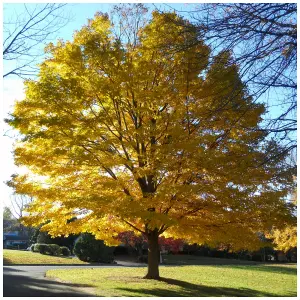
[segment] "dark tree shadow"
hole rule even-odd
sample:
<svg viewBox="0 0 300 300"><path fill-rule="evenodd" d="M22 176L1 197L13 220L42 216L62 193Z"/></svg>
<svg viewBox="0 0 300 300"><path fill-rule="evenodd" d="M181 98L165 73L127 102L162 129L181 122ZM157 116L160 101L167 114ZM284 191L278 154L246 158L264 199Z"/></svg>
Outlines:
<svg viewBox="0 0 300 300"><path fill-rule="evenodd" d="M196 256L178 255L173 257L169 255L167 256L163 256L164 264L165 265L211 265L209 266L218 265L255 265L260 264L260 262L254 261L240 260L236 259L218 258L214 257Z"/></svg>
<svg viewBox="0 0 300 300"><path fill-rule="evenodd" d="M225 296L228 297L273 297L278 295L273 294L244 288L242 289L238 289L222 287L210 287L202 285L193 284L188 282L173 279L169 278L160 278L160 281L164 282L171 285L174 285L181 288L180 290L175 290L156 288L151 289L141 288L137 289L125 288L117 288L120 290L130 292L139 292L146 295L151 296L162 297L166 296L171 297L212 297L210 296L219 297ZM292 293L284 296L295 297L296 293Z"/></svg>
<svg viewBox="0 0 300 300"><path fill-rule="evenodd" d="M91 293L91 289L94 286L87 285L58 282L53 280L34 278L36 277L25 276L21 274L16 276L15 272L25 272L17 269L8 268L4 268L3 279L3 296L6 297L91 297L95 296ZM83 291L78 288L84 288L90 291Z"/></svg>
<svg viewBox="0 0 300 300"><path fill-rule="evenodd" d="M262 272L267 272L283 274L292 275L297 275L297 268L292 268L284 266L276 266L268 265L270 266L260 265L251 266L247 265L224 265L219 267L225 268L227 267L233 269L239 269L252 270Z"/></svg>
<svg viewBox="0 0 300 300"><path fill-rule="evenodd" d="M297 268L290 267L285 263L280 264L279 262L274 265L273 263L253 261L249 261L233 259L219 258L196 257L191 256L190 258L184 256L181 261L179 255L177 260L171 261L167 261L162 265L166 267L183 266L199 266L197 265L206 266L212 266L226 268L230 268L250 270L265 272L277 273L284 274L297 275Z"/></svg>
<svg viewBox="0 0 300 300"><path fill-rule="evenodd" d="M50 263L42 264L17 264L7 263L3 262L3 265L6 266L22 266L20 267L27 266L55 266L72 267L78 267L83 266L83 267L100 266L114 266L116 265L108 264L48 264Z"/></svg>
<svg viewBox="0 0 300 300"><path fill-rule="evenodd" d="M9 259L5 258L3 258L3 265L11 265L11 261Z"/></svg>

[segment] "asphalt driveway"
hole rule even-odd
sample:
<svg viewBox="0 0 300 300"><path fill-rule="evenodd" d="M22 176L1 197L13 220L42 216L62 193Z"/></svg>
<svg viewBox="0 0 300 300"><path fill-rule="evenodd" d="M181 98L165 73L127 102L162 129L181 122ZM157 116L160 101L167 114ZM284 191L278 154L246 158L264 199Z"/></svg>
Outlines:
<svg viewBox="0 0 300 300"><path fill-rule="evenodd" d="M3 296L6 297L89 297L94 296L82 289L86 287L69 283L65 283L59 282L45 278L45 274L47 270L57 268L61 268L56 266L4 266L3 271Z"/></svg>
<svg viewBox="0 0 300 300"><path fill-rule="evenodd" d="M76 265L54 265L50 266L14 265L7 265L3 267L3 296L6 297L93 297L93 287L85 285L68 283L56 281L45 277L46 271L52 269L87 268L103 268L126 267L146 266L143 264L125 262L120 264L119 261L117 265Z"/></svg>
<svg viewBox="0 0 300 300"><path fill-rule="evenodd" d="M93 293L93 287L85 285L68 283L56 281L45 277L48 270L55 269L101 268L139 267L146 266L145 264L123 261L117 261L117 265L53 265L49 266L37 265L5 265L3 268L3 296L6 297L94 297Z"/></svg>

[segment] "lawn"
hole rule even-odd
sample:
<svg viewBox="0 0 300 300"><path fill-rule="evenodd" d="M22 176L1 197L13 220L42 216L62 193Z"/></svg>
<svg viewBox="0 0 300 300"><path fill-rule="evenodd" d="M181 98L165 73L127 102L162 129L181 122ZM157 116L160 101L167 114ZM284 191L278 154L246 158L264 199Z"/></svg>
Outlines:
<svg viewBox="0 0 300 300"><path fill-rule="evenodd" d="M210 265L179 266L164 266L160 267L161 281L141 279L146 272L146 268L107 268L69 269L51 270L47 271L47 277L55 278L61 281L84 285L91 288L90 290L97 296L159 296L198 297L213 296L217 297L222 296L232 297L236 296L253 297L262 296L266 297L273 296L285 296L296 297L297 290L296 286L297 278L296 264L276 265L277 264L259 265Z"/></svg>
<svg viewBox="0 0 300 300"><path fill-rule="evenodd" d="M59 257L55 256L43 255L39 253L34 253L30 251L26 251L12 250L4 249L3 252L3 264L6 265L14 265L12 264L23 265L29 264L36 265L51 265L60 264L64 265L77 264L88 264L82 261L81 262L78 258L64 257Z"/></svg>

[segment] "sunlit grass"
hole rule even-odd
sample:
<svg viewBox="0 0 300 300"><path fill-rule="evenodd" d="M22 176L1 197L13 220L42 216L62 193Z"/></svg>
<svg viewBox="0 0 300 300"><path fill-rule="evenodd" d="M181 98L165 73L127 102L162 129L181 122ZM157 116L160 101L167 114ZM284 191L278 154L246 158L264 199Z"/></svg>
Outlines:
<svg viewBox="0 0 300 300"><path fill-rule="evenodd" d="M88 264L76 258L67 257L59 257L55 256L43 255L39 253L34 253L30 251L26 251L12 250L4 249L3 252L3 261L4 265L11 265L15 264L19 265L28 264L38 264L43 265L50 264L48 265L55 264L63 264L61 265L68 264Z"/></svg>
<svg viewBox="0 0 300 300"><path fill-rule="evenodd" d="M203 296L225 296L229 297L238 296L296 296L296 264L292 265L262 265L244 266L238 265L228 266L211 266L207 265L199 266L162 266L160 269L161 281L141 279L146 272L146 268L93 268L61 270L49 270L46 277L53 277L63 281L82 284L93 288L94 293L98 296L178 296L200 297Z"/></svg>

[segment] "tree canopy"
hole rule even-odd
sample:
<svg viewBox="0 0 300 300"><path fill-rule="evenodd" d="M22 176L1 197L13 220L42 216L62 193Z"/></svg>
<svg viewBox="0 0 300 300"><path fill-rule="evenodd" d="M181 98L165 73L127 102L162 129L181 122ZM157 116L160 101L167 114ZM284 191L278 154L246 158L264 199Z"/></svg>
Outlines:
<svg viewBox="0 0 300 300"><path fill-rule="evenodd" d="M9 123L22 134L22 139L17 143L14 154L16 164L27 166L29 174L14 176L11 182L17 193L27 194L35 199L27 210L29 215L23 218L25 223L35 226L45 222L43 228L53 236L84 232L89 232L111 244L115 244L119 232L130 230L143 234L147 237L150 251L148 278L158 278L158 236L162 234L194 243L228 242L238 248L251 248L258 239L256 233L269 229L274 223L289 222L290 210L283 199L293 186L292 171L282 158L277 158L262 164L268 151L281 150L277 143L264 141L265 134L258 129L265 106L253 102L239 76L237 67L227 51L222 52L209 64L210 48L200 41L193 45L197 31L185 30L186 21L175 14L153 12L151 21L137 29L137 21L132 28L133 40L113 33L123 27L112 24L108 16L99 13L80 30L75 32L73 41L60 41L47 47L48 58L41 64L38 79L26 81L26 98L17 103ZM184 44L191 44L186 51L175 51ZM79 216L74 222L68 223L69 218Z"/></svg>

